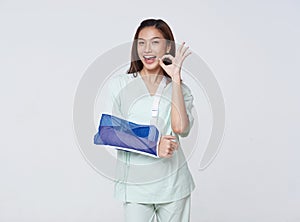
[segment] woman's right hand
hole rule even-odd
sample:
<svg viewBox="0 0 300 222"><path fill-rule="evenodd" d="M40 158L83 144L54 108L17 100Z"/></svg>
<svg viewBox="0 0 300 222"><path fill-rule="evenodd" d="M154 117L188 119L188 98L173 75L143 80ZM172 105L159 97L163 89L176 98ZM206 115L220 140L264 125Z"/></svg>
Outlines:
<svg viewBox="0 0 300 222"><path fill-rule="evenodd" d="M178 143L174 141L176 141L176 137L171 135L165 135L160 138L160 139L158 151L158 156L162 158L168 158L172 157L174 151L178 149Z"/></svg>

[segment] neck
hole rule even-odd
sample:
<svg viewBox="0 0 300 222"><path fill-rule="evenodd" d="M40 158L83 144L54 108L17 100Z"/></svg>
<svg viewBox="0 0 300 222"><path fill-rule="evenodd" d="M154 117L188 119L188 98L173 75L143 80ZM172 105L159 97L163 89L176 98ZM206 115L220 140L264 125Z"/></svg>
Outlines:
<svg viewBox="0 0 300 222"><path fill-rule="evenodd" d="M140 72L141 75L143 79L150 83L159 83L163 77L164 75L162 70L161 70L157 72L153 72L146 70L142 69Z"/></svg>

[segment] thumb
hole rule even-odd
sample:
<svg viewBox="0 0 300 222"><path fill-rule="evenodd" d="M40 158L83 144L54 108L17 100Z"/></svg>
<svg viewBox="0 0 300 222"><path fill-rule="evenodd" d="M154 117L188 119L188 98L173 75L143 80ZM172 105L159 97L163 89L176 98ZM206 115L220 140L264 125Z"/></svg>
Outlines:
<svg viewBox="0 0 300 222"><path fill-rule="evenodd" d="M164 135L164 137L163 135L164 139L172 140L176 139L176 136L170 135Z"/></svg>

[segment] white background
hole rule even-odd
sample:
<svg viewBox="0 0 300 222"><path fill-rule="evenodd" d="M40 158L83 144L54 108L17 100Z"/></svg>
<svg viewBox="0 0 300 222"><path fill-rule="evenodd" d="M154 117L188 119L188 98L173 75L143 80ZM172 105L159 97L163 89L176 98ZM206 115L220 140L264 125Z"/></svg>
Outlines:
<svg viewBox="0 0 300 222"><path fill-rule="evenodd" d="M300 206L299 147L300 115L299 74L300 4L296 0L280 1L173 1L102 1L65 0L29 1L0 0L0 96L1 100L0 181L0 222L20 221L39 222L123 221L122 204L113 199L113 183L100 175L88 165L77 146L73 131L72 112L76 88L87 66L98 56L115 46L132 40L136 28L143 19L151 17L165 19L173 29L177 43L184 41L205 60L215 75L223 92L226 105L226 131L221 149L213 163L205 171L198 171L200 152L190 160L190 167L197 186L192 198L191 222L300 222L300 215L296 208Z"/></svg>

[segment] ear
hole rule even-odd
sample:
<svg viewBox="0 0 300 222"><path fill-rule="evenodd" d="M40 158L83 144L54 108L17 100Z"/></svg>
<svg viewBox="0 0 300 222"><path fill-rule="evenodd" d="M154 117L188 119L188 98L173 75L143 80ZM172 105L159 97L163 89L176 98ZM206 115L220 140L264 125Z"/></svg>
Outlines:
<svg viewBox="0 0 300 222"><path fill-rule="evenodd" d="M169 52L170 54L171 48L171 43L167 41L166 50L167 55Z"/></svg>

